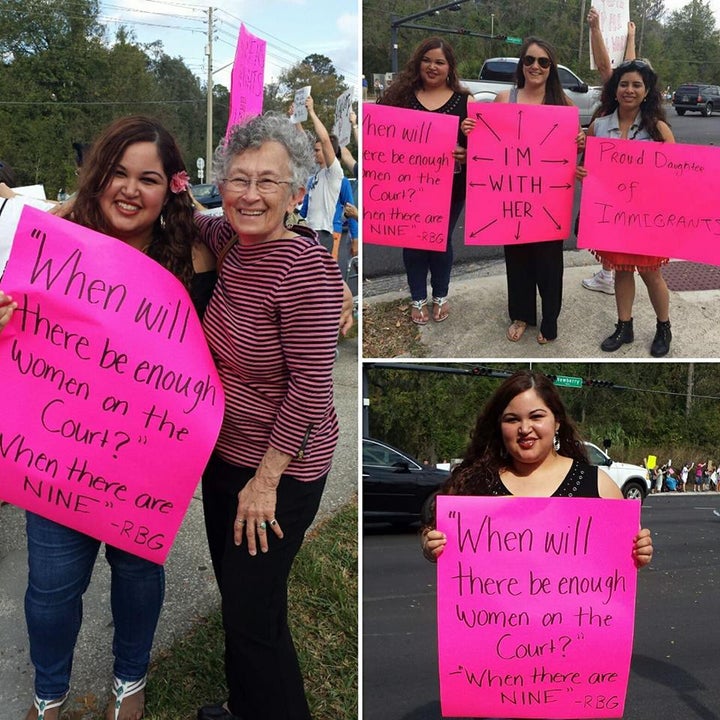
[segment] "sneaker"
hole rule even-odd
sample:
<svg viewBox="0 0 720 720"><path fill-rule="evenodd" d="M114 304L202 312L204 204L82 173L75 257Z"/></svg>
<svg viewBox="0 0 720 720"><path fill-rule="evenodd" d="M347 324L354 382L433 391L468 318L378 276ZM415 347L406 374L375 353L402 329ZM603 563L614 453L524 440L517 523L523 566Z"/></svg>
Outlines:
<svg viewBox="0 0 720 720"><path fill-rule="evenodd" d="M604 293L614 295L614 278L607 280L601 269L590 278L584 279L582 281L582 286L589 290L604 292Z"/></svg>

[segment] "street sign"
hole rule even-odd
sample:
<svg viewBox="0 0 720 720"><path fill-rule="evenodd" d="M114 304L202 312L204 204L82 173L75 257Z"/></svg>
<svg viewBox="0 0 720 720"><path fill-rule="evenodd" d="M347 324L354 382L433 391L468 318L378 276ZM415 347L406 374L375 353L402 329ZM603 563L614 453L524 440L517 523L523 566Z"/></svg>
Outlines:
<svg viewBox="0 0 720 720"><path fill-rule="evenodd" d="M197 158L196 166L198 170L203 170L205 166L205 162L204 158L200 157Z"/></svg>
<svg viewBox="0 0 720 720"><path fill-rule="evenodd" d="M566 376L557 376L554 381L554 384L558 386L569 387L574 387L579 388L583 386L583 382L582 378L578 377Z"/></svg>
<svg viewBox="0 0 720 720"><path fill-rule="evenodd" d="M510 36L509 35L506 39L507 44L512 44L521 45L523 41L522 38Z"/></svg>

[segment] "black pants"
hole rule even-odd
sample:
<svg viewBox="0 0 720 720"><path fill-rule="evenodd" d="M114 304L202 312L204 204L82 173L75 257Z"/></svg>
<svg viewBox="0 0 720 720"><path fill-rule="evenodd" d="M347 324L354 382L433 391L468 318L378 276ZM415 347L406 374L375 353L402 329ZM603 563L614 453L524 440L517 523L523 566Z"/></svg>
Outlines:
<svg viewBox="0 0 720 720"><path fill-rule="evenodd" d="M563 261L563 240L557 240L504 246L506 267L508 294L508 312L511 320L521 320L533 326L537 324L536 291L540 293L542 316L540 331L547 340L554 340L557 336L557 322L562 302Z"/></svg>
<svg viewBox="0 0 720 720"><path fill-rule="evenodd" d="M311 482L300 482L289 476L282 476L277 494L276 517L283 531L284 539L278 539L268 527L268 552L250 556L245 542L237 548L233 540L233 525L236 514L238 493L254 475L254 469L234 466L213 455L203 477L203 500L205 524L214 571L221 593L223 622L225 633L225 669L229 694L228 705L232 713L243 719L266 717L281 720L310 720L311 716L305 696L303 680L287 621L287 582L293 561L303 541L305 533L317 513L326 478Z"/></svg>

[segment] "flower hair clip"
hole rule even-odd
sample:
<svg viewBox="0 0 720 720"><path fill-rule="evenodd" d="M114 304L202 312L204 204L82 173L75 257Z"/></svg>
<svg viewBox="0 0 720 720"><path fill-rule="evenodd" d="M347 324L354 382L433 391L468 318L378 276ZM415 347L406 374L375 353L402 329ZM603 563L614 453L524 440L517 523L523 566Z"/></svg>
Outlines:
<svg viewBox="0 0 720 720"><path fill-rule="evenodd" d="M189 176L186 171L182 170L173 174L170 180L170 189L173 194L178 194L187 190L189 186Z"/></svg>

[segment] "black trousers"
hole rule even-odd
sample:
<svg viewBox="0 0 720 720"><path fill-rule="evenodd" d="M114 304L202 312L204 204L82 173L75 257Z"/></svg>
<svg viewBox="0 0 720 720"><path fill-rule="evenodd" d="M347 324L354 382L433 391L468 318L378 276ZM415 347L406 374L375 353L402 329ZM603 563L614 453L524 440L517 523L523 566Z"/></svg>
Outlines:
<svg viewBox="0 0 720 720"><path fill-rule="evenodd" d="M563 240L557 240L504 246L508 293L508 312L511 320L521 320L533 326L537 324L536 291L540 293L542 317L540 331L547 340L554 340L557 336L557 322L562 302L563 261Z"/></svg>
<svg viewBox="0 0 720 720"><path fill-rule="evenodd" d="M214 454L203 476L203 503L206 529L212 561L222 600L222 614L225 633L225 669L229 694L228 705L232 713L244 720L265 717L280 720L311 720L299 664L287 621L287 582L293 561L303 541L305 533L317 513L326 477L312 482L300 482L289 476L282 476L277 495L276 516L285 536L279 540L268 527L268 552L250 556L245 542L237 548L233 540L233 525L236 514L238 493L254 475L255 469L233 466Z"/></svg>

